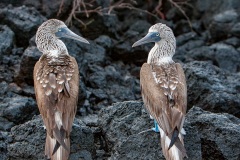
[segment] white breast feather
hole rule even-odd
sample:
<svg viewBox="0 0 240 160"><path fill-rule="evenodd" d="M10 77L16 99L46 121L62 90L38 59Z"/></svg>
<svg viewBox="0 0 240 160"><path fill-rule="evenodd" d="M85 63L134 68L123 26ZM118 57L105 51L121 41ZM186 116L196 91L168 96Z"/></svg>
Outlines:
<svg viewBox="0 0 240 160"><path fill-rule="evenodd" d="M59 55L59 51L57 50L50 50L49 56L50 55L52 57L58 57Z"/></svg>
<svg viewBox="0 0 240 160"><path fill-rule="evenodd" d="M162 58L158 60L158 65L169 63L173 62L172 57L162 57Z"/></svg>
<svg viewBox="0 0 240 160"><path fill-rule="evenodd" d="M156 83L160 83L160 79L159 81L156 76L156 72L152 72L154 79Z"/></svg>

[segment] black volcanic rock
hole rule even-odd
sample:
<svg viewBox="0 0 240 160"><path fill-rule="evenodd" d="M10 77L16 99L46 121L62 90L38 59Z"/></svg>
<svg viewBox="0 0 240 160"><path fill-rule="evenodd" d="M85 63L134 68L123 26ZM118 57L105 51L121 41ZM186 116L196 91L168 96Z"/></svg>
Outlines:
<svg viewBox="0 0 240 160"><path fill-rule="evenodd" d="M11 49L13 48L14 40L15 33L14 35L14 33L8 26L4 25L0 25L0 61L2 61L2 56L3 54L7 55L7 54L11 53Z"/></svg>
<svg viewBox="0 0 240 160"><path fill-rule="evenodd" d="M230 45L236 48L240 47L240 39L236 37L233 37L229 38L223 41L222 42L228 45Z"/></svg>
<svg viewBox="0 0 240 160"><path fill-rule="evenodd" d="M106 108L102 109L99 115L99 125L101 126L107 145L110 150L110 159L152 159L150 160L159 159L164 159L161 151L160 140L160 135L150 130L153 126L153 120L151 120L143 107L143 103L135 101L129 101L127 102L116 103ZM200 138L194 126L185 125L185 127L187 134L185 137L185 145L188 152L189 159L201 160L201 151L200 153L201 145Z"/></svg>
<svg viewBox="0 0 240 160"><path fill-rule="evenodd" d="M1 24L5 24L9 26L14 32L16 36L16 43L22 46L27 46L29 39L36 33L37 29L46 19L46 18L41 15L35 8L29 8L25 6L17 7L16 7L9 6L2 9L0 9L0 14Z"/></svg>
<svg viewBox="0 0 240 160"><path fill-rule="evenodd" d="M233 9L229 10L227 10L223 12L220 12L220 13L213 16L213 19L209 26L210 33L212 37L212 38L217 39L221 39L229 36L230 35L238 35L239 37L239 27L237 27L236 23L239 22L240 18L240 15L238 11Z"/></svg>
<svg viewBox="0 0 240 160"><path fill-rule="evenodd" d="M0 131L9 131L15 124L12 122L11 122L5 118L4 118L0 116Z"/></svg>
<svg viewBox="0 0 240 160"><path fill-rule="evenodd" d="M97 42L95 43L105 48L106 49L108 49L112 47L112 42L111 38L106 35L102 35L100 36L93 41Z"/></svg>
<svg viewBox="0 0 240 160"><path fill-rule="evenodd" d="M106 141L106 145L109 150L109 159L164 159L161 151L159 135L149 130L153 126L153 122L143 108L142 102L130 101L128 102L123 102L114 104L102 110L99 115L99 124L101 127ZM230 160L234 159L238 160L240 156L239 145L240 133L239 119L227 113L221 114L217 114L205 111L197 107L192 107L187 114L184 126L186 133L184 137L185 145L189 159L199 160L204 159L225 159Z"/></svg>
<svg viewBox="0 0 240 160"><path fill-rule="evenodd" d="M204 25L204 27L208 29L212 38L212 41L217 41L222 40L232 35L239 35L238 32L239 30L236 24L239 22L240 15L239 14L239 9L240 1L238 0L227 0L229 1L221 0L214 1L202 0L194 0L190 2L194 7L194 9L190 9L193 19L200 19Z"/></svg>
<svg viewBox="0 0 240 160"><path fill-rule="evenodd" d="M240 37L240 23L239 22L235 24L234 25L231 29L231 33L236 36L239 37ZM240 18L239 17L239 19L240 19Z"/></svg>
<svg viewBox="0 0 240 160"><path fill-rule="evenodd" d="M200 37L197 33L193 32L188 32L190 33L183 34L177 37L176 40L177 44L176 53L174 56L175 59L180 60L185 63L193 61L210 61L216 66L222 69L227 70L231 72L239 72L240 68L240 53L237 49L240 45L240 39L236 37L232 37L220 42L209 45L207 43L207 33L203 33Z"/></svg>
<svg viewBox="0 0 240 160"><path fill-rule="evenodd" d="M186 119L186 120L190 126L195 126L198 131L199 134L201 139L201 143L202 159L214 160L218 159L233 160L238 160L240 157L240 143L239 145L240 139L240 120L237 118L229 114L223 113L225 114L217 114L205 111L197 107L193 107L188 113ZM189 130L187 133L188 134Z"/></svg>
<svg viewBox="0 0 240 160"><path fill-rule="evenodd" d="M7 152L7 138L8 134L9 133L0 131L0 158L1 160L5 160L8 159Z"/></svg>
<svg viewBox="0 0 240 160"><path fill-rule="evenodd" d="M26 121L31 119L34 115L38 114L38 111L36 103L34 99L26 97L19 96L15 96L17 97L7 98L4 99L2 104L0 104L0 107L4 107L4 109L1 116L2 116L8 120L8 121L13 122L16 124L20 124L26 122Z"/></svg>
<svg viewBox="0 0 240 160"><path fill-rule="evenodd" d="M33 0L35 1L29 0L20 0L22 1L16 0L1 0L0 5L6 6L6 5L10 4L14 6L15 7L23 6L24 5L28 7L33 7L35 8L41 13L48 18L54 17L59 16L57 17L64 15L70 8L73 0L65 0L61 1L55 0L47 1L49 0ZM58 11L60 14L58 16Z"/></svg>
<svg viewBox="0 0 240 160"><path fill-rule="evenodd" d="M134 22L128 30L123 34L122 38L115 42L114 46L113 44L113 49L111 55L112 58L115 59L121 60L125 62L134 62L141 63L146 61L147 59L147 55L153 45L154 44L148 44L139 46L132 48L132 45L138 40L142 38L148 33L148 29L150 28L151 24L150 25L147 21L141 20L137 20L139 21Z"/></svg>
<svg viewBox="0 0 240 160"><path fill-rule="evenodd" d="M177 47L176 48L176 52L173 58L181 61L182 62L188 62L193 60L188 53L192 50L197 49L201 47L206 45L206 40L207 38L205 33L204 33L201 35L199 35L195 32L189 32L180 35L176 37L176 43Z"/></svg>
<svg viewBox="0 0 240 160"><path fill-rule="evenodd" d="M15 65L16 63L15 58L19 56L16 56L12 55L13 51L12 52L14 45L15 39L15 35L14 33L8 26L4 25L0 25L0 82L3 81L11 82L13 80L13 76L12 69L16 67L11 67L8 65Z"/></svg>
<svg viewBox="0 0 240 160"><path fill-rule="evenodd" d="M7 147L8 155L10 159L26 160L35 159L44 159L44 148L46 133L46 131L43 126L42 120L40 116L36 116L33 120L27 122L21 125L16 126L12 128L10 133L8 137L8 142ZM90 129L83 124L79 119L75 119L73 129L71 133L71 151L70 160L75 160L75 158L87 157L86 160L91 159L91 155L94 155L95 150L93 141L94 141L93 135Z"/></svg>
<svg viewBox="0 0 240 160"><path fill-rule="evenodd" d="M83 36L87 38L94 39L98 38L98 35L108 35L112 37L116 37L117 32L119 29L120 28L118 24L119 24L119 21L117 15L113 14L104 14L100 15L96 14L91 15L91 19L84 17L86 16L81 17L87 25L85 28L82 24L79 24L78 22L78 26L81 26L80 31Z"/></svg>
<svg viewBox="0 0 240 160"><path fill-rule="evenodd" d="M205 61L210 61L216 66L225 70L227 70L231 72L239 72L240 70L240 52L232 46L222 43L216 43L209 46L205 46L194 48L192 50L185 54L185 56L188 56L188 58L192 58L192 60Z"/></svg>
<svg viewBox="0 0 240 160"><path fill-rule="evenodd" d="M16 80L18 83L19 84L23 82L29 84L29 85L33 85L33 73L34 67L36 63L39 59L42 54L37 48L38 47L33 46L32 47L28 47L24 52L21 58L20 67L19 71L16 76Z"/></svg>
<svg viewBox="0 0 240 160"><path fill-rule="evenodd" d="M131 75L127 69L125 69L123 64L121 63L113 63L113 64L102 67L92 64L94 65L89 65L89 69L87 73L86 84L89 95L87 98L92 106L90 108L94 110L98 110L103 107L104 107L108 104L110 104L116 102L128 100L133 100L139 98L140 90L139 85L139 81L137 81L135 77Z"/></svg>
<svg viewBox="0 0 240 160"><path fill-rule="evenodd" d="M222 70L208 62L202 62L194 61L183 65L186 76L188 88L188 107L195 105L209 111L213 112L224 113L224 112L232 114L240 118L240 96L239 92L240 84L239 85L240 77L238 74L233 74L226 71Z"/></svg>
<svg viewBox="0 0 240 160"><path fill-rule="evenodd" d="M72 4L73 0L65 0L61 1L55 0L47 1L49 0L33 0L35 1L29 0L24 0L22 4L28 6L34 7L39 10L42 14L48 18L56 17L58 15L58 16L58 17L61 16L67 12L70 8ZM58 14L59 13L60 13L59 15Z"/></svg>
<svg viewBox="0 0 240 160"><path fill-rule="evenodd" d="M5 96L8 90L8 83L4 81L3 81L1 82L0 83L0 89L1 87L0 94L0 100L2 101L4 96L4 94Z"/></svg>

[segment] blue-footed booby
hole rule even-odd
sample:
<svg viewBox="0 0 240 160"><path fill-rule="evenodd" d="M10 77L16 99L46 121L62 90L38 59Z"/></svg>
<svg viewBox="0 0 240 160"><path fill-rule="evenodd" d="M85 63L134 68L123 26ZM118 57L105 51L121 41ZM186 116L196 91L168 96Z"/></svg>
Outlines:
<svg viewBox="0 0 240 160"><path fill-rule="evenodd" d="M38 62L35 64L33 78L34 76L34 85L37 103L41 115L47 132L45 147L45 154L49 160L67 160L70 152L70 134L77 107L79 83L79 76L78 65L75 59L68 54L68 51L65 45L59 38L65 37L90 44L87 40L77 35L67 28L67 27L62 21L55 19L50 19L43 23L38 29L36 35L36 44L38 49L43 53Z"/></svg>
<svg viewBox="0 0 240 160"><path fill-rule="evenodd" d="M160 131L161 138L161 142L162 150L164 155L167 160L181 160L185 157L187 157L186 151L184 146L183 135L185 132L183 129L183 125L186 113L187 105L187 89L185 77L184 72L180 64L173 61L172 58L175 53L176 45L176 40L174 35L171 29L163 23L158 23L152 26L151 26L147 35L138 41L133 44L133 47L147 43L155 42L154 46L150 51L148 56L147 63L143 63L140 73L140 81L142 96L146 109L155 120L157 124L154 131Z"/></svg>

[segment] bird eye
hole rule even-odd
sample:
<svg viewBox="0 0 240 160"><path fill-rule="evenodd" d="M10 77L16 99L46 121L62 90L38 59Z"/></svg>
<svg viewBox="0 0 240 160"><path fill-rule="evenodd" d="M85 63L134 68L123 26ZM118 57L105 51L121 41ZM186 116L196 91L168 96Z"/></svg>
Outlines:
<svg viewBox="0 0 240 160"><path fill-rule="evenodd" d="M158 34L157 32L156 36L160 36L159 32Z"/></svg>

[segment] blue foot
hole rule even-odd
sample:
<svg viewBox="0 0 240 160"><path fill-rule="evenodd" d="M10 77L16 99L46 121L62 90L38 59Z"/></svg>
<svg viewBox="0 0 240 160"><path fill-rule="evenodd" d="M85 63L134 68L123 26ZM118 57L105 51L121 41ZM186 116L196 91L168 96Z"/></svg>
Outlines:
<svg viewBox="0 0 240 160"><path fill-rule="evenodd" d="M153 131L159 133L160 132L158 126L158 122L157 124L156 120L154 120L154 126L156 127L152 128Z"/></svg>

